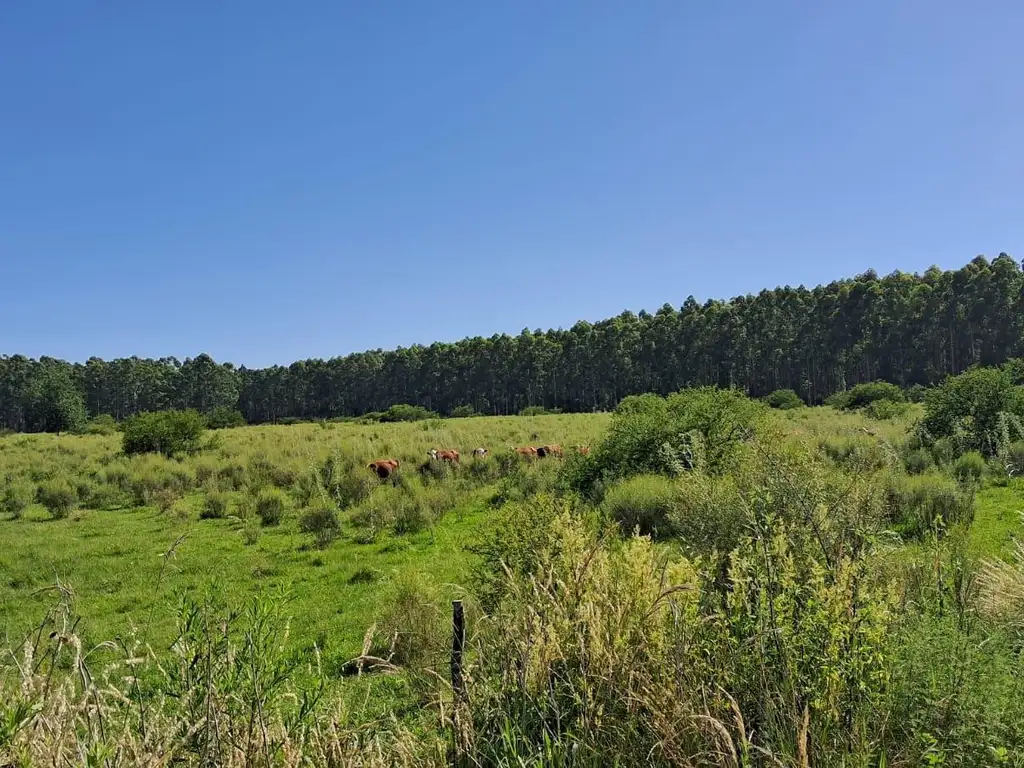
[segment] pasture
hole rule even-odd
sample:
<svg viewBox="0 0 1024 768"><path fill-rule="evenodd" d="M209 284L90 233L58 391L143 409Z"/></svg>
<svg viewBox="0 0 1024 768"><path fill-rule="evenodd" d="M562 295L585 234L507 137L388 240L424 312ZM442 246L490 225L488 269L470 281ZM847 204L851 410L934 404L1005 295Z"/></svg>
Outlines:
<svg viewBox="0 0 1024 768"><path fill-rule="evenodd" d="M334 764L440 763L463 726L451 726L452 691L446 687L451 599L467 604L472 632L472 726L480 741L464 747L477 764L556 760L558 744L534 745L533 716L517 715L516 686L498 659L551 655L570 667L572 692L529 693L531 705L588 721L591 706L616 712L619 724L669 715L667 683L654 674L638 690L599 691L607 673L586 668L600 660L610 670L671 668L655 610L667 575L710 595L716 568L765 579L745 540L750 525L779 526L778 557L793 573L779 585L774 610L791 611L796 649L830 616L837 639L803 664L759 649L756 663L790 667L821 700L799 704L794 729L776 722L771 745L782 765L802 765L798 749L856 748L891 755L890 765L912 765L923 754L951 755L958 739L973 739L963 765L985 764L976 755L1011 755L1024 720L1014 708L1016 666L1003 628L935 645L955 620L949 605L972 601L962 615L985 615L976 586L963 587L955 569L981 569L985 559L1010 557L1023 528L1024 480L989 467L962 483L952 478L960 469L937 458L919 467L910 429L922 412L916 406L896 418L878 419L825 407L767 412L757 435L716 470L691 462L691 472L671 481L642 474L585 488L576 446L600 446L613 422L610 414L466 418L394 424L310 423L208 431L202 451L177 458L122 455L120 435L10 435L0 439L0 469L7 512L0 515L0 625L13 655L58 601L75 617L74 635L98 668L137 647L157 663L181 652L182 616L198 601L228 612L264 598L284 619L273 639L296 678L324 685L324 716L312 733L332 722ZM571 738L627 757L650 737L658 744L661 764L713 765L720 737L695 726L689 746L636 732L592 726ZM706 718L763 707L764 687L794 682L746 679L738 649L714 661L692 685L732 686L732 703L708 687ZM853 605L875 605L861 624L845 625L842 594L830 592L820 570L796 567L817 536L829 569L850 568L867 587L843 580ZM900 673L927 667L929 642L958 664L936 674L991 674L986 691L950 689L947 679L901 681ZM843 718L869 717L882 706L920 719L878 734L837 737ZM932 733L947 713L929 697L954 696L971 718L969 735ZM300 764L287 756L292 734L281 719L282 738L258 759L236 746L235 764ZM737 638L762 610L725 603L711 614ZM622 547L559 514L569 504L582 516L622 525ZM730 644L706 623L687 629L687 641L721 651ZM838 600L813 621L793 614L786 589L809 605ZM560 443L566 457L519 457L514 447ZM576 633L588 626L611 644L570 651ZM480 570L497 550L510 570L480 581ZM651 608L633 616L627 596L651 591ZM383 481L367 465L394 458L401 468ZM578 582L570 600L556 576L562 567ZM427 456L431 449L459 451L459 465ZM628 537L633 529L654 537L650 551ZM551 610L545 644L526 639L542 625ZM575 603L586 608L586 618L557 618ZM901 641L882 652L881 627ZM747 731L723 724L734 747ZM647 715L631 713L627 702L646 701ZM696 604L683 601L674 610L696 616ZM733 562L714 558L734 547ZM472 457L478 446L490 449L487 458ZM852 667L843 657L867 653ZM615 439L635 439L621 427ZM832 513L814 522L819 507Z"/></svg>

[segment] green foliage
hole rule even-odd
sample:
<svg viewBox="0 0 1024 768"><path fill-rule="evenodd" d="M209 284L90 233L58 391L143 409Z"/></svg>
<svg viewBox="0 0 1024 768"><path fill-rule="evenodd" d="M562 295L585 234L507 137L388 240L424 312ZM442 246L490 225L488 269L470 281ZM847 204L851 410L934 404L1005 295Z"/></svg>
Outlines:
<svg viewBox="0 0 1024 768"><path fill-rule="evenodd" d="M906 397L909 402L914 403L923 403L927 394L928 388L921 384L915 384L906 389Z"/></svg>
<svg viewBox="0 0 1024 768"><path fill-rule="evenodd" d="M81 393L75 385L69 371L55 364L48 364L43 366L28 388L26 414L27 427L31 431L54 432L58 433L80 431L85 427L87 416L84 400Z"/></svg>
<svg viewBox="0 0 1024 768"><path fill-rule="evenodd" d="M317 547L322 549L328 547L341 533L341 523L335 507L327 504L320 504L304 512L299 523L301 531L312 536Z"/></svg>
<svg viewBox="0 0 1024 768"><path fill-rule="evenodd" d="M84 434L105 435L111 435L116 433L117 429L117 423L111 415L107 414L101 414L88 420L84 429Z"/></svg>
<svg viewBox="0 0 1024 768"><path fill-rule="evenodd" d="M979 484L985 472L986 466L985 458L979 452L971 451L960 456L955 462L953 466L953 476L960 482L966 484Z"/></svg>
<svg viewBox="0 0 1024 768"><path fill-rule="evenodd" d="M954 442L957 452L978 451L986 455L995 455L1002 439L1001 415L1007 413L1024 419L1024 388L1015 385L1006 370L994 368L974 368L958 376L951 377L929 391L925 401L925 416L921 426L930 439L949 438Z"/></svg>
<svg viewBox="0 0 1024 768"><path fill-rule="evenodd" d="M379 415L378 420L383 423L399 422L420 421L440 418L437 413L422 406L403 404L397 404L390 407Z"/></svg>
<svg viewBox="0 0 1024 768"><path fill-rule="evenodd" d="M889 519L895 530L907 538L920 539L937 529L942 530L958 524L968 524L973 520L974 508L974 496L972 490L963 487L943 476L927 474L913 477L892 476L886 489L886 506Z"/></svg>
<svg viewBox="0 0 1024 768"><path fill-rule="evenodd" d="M917 448L906 453L904 457L904 465L907 472L912 475L917 475L925 473L934 466L932 454L926 449L922 448Z"/></svg>
<svg viewBox="0 0 1024 768"><path fill-rule="evenodd" d="M207 426L211 429L218 429L240 427L246 425L246 421L242 413L237 409L227 406L219 406L206 414Z"/></svg>
<svg viewBox="0 0 1024 768"><path fill-rule="evenodd" d="M37 501L46 508L54 519L62 519L67 517L77 504L78 500L76 490L67 480L62 479L46 480L37 487Z"/></svg>
<svg viewBox="0 0 1024 768"><path fill-rule="evenodd" d="M278 488L265 488L259 491L254 501L254 509L261 522L265 526L277 526L283 518L286 505L286 494Z"/></svg>
<svg viewBox="0 0 1024 768"><path fill-rule="evenodd" d="M205 421L199 413L193 410L180 411L171 410L158 412L143 413L130 418L124 423L123 446L124 453L130 455L151 452L157 452L167 456L193 453L199 450L201 438L205 430Z"/></svg>
<svg viewBox="0 0 1024 768"><path fill-rule="evenodd" d="M477 416L480 414L470 405L459 405L452 409L451 414L452 418L467 418Z"/></svg>
<svg viewBox="0 0 1024 768"><path fill-rule="evenodd" d="M550 495L540 495L527 502L517 502L504 505L491 517L476 541L468 547L479 559L473 573L474 592L478 596L485 611L492 611L497 607L510 585L506 577L508 572L521 576L527 576L537 571L549 548L558 544L550 535L552 522L560 514L572 512L571 504Z"/></svg>
<svg viewBox="0 0 1024 768"><path fill-rule="evenodd" d="M220 519L226 517L229 504L229 498L225 493L218 491L208 491L203 498L203 505L199 515L201 519Z"/></svg>
<svg viewBox="0 0 1024 768"><path fill-rule="evenodd" d="M673 510L676 493L672 480L660 475L639 475L627 479L609 488L606 493L602 507L603 511L620 525L626 533L631 533L637 528L641 534L665 537L671 536L673 531L670 519Z"/></svg>
<svg viewBox="0 0 1024 768"><path fill-rule="evenodd" d="M865 415L876 420L888 420L898 418L905 415L909 409L909 405L905 402L900 402L882 399L873 401L864 408Z"/></svg>
<svg viewBox="0 0 1024 768"><path fill-rule="evenodd" d="M905 402L906 396L902 389L896 385L885 381L877 381L859 384L844 392L837 393L828 399L828 405L844 410L851 410L863 408L879 401L888 401L896 403Z"/></svg>
<svg viewBox="0 0 1024 768"><path fill-rule="evenodd" d="M1016 477L1024 476L1024 440L1012 443L1008 447L1004 457L1010 472Z"/></svg>
<svg viewBox="0 0 1024 768"><path fill-rule="evenodd" d="M770 407L774 409L787 410L804 407L805 403L795 391L791 389L778 389L763 398L763 401Z"/></svg>
<svg viewBox="0 0 1024 768"><path fill-rule="evenodd" d="M5 480L3 493L0 497L0 510L9 514L15 519L20 518L25 509L35 500L36 488L27 480L9 477Z"/></svg>
<svg viewBox="0 0 1024 768"><path fill-rule="evenodd" d="M737 456L740 446L753 435L762 418L765 406L736 391L708 388L681 391L664 399L652 394L625 398L614 413L609 433L587 459L566 470L572 473L568 480L569 486L585 493L598 481L604 482L639 474L663 474L673 476L689 469L699 468L715 474L727 471Z"/></svg>

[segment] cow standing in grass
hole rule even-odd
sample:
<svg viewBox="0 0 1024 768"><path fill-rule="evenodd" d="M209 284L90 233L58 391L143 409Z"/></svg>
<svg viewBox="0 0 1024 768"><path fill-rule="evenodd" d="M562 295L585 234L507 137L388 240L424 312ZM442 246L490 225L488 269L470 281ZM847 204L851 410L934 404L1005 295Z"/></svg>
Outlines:
<svg viewBox="0 0 1024 768"><path fill-rule="evenodd" d="M385 459L372 462L368 464L368 468L375 472L381 480L387 479L398 470L400 464L399 460L393 459Z"/></svg>
<svg viewBox="0 0 1024 768"><path fill-rule="evenodd" d="M459 453L455 450L445 450L431 449L428 453L431 459L436 461L439 460L447 462L451 464L459 464Z"/></svg>

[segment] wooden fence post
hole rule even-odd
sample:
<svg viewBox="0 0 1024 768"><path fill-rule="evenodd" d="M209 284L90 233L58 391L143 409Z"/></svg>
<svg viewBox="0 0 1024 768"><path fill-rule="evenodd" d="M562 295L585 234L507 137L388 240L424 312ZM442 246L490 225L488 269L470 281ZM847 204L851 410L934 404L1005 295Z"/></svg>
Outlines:
<svg viewBox="0 0 1024 768"><path fill-rule="evenodd" d="M452 617L453 635L451 661L451 682L454 696L457 702L465 700L465 683L463 675L463 657L465 642L465 622L462 600L452 600L453 613Z"/></svg>

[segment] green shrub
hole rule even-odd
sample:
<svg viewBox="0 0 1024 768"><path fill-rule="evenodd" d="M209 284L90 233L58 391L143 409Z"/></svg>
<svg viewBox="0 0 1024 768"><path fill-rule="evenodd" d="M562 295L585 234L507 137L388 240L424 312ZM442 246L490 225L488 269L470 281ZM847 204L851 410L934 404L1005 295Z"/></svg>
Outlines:
<svg viewBox="0 0 1024 768"><path fill-rule="evenodd" d="M906 394L907 400L912 403L923 403L927 393L928 388L920 384L915 384L907 389Z"/></svg>
<svg viewBox="0 0 1024 768"><path fill-rule="evenodd" d="M458 405L452 411L451 418L467 418L477 416L479 415L472 405Z"/></svg>
<svg viewBox="0 0 1024 768"><path fill-rule="evenodd" d="M391 658L394 663L407 667L415 674L425 667L432 667L444 650L449 628L445 615L440 609L436 589L419 574L403 573L397 580L388 599L388 606L377 619L378 637L385 642L377 647L378 654Z"/></svg>
<svg viewBox="0 0 1024 768"><path fill-rule="evenodd" d="M838 465L850 470L862 472L868 472L882 469L888 466L892 457L886 447L878 441L866 435L855 435L853 436L830 436L822 440L819 445L823 454Z"/></svg>
<svg viewBox="0 0 1024 768"><path fill-rule="evenodd" d="M986 464L984 457L980 453L971 451L962 455L956 460L953 466L953 475L959 482L967 484L979 484L985 472Z"/></svg>
<svg viewBox="0 0 1024 768"><path fill-rule="evenodd" d="M923 448L918 448L908 452L904 457L904 465L907 472L912 475L918 475L928 471L934 465L932 454L927 450Z"/></svg>
<svg viewBox="0 0 1024 768"><path fill-rule="evenodd" d="M905 402L905 393L896 385L882 381L876 381L859 384L848 390L834 394L826 400L827 404L840 409L849 410L864 408L873 403L878 401Z"/></svg>
<svg viewBox="0 0 1024 768"><path fill-rule="evenodd" d="M113 435L117 430L117 423L111 415L107 414L100 414L88 421L85 426L84 430L85 434L100 435Z"/></svg>
<svg viewBox="0 0 1024 768"><path fill-rule="evenodd" d="M332 505L321 504L305 512L300 519L300 531L313 536L317 548L325 548L340 535L341 525L336 509Z"/></svg>
<svg viewBox="0 0 1024 768"><path fill-rule="evenodd" d="M343 509L359 504L369 496L378 483L365 467L356 466L353 461L347 461L332 455L327 458L319 471L318 486Z"/></svg>
<svg viewBox="0 0 1024 768"><path fill-rule="evenodd" d="M201 438L205 429L205 421L199 413L193 410L180 411L171 410L167 411L141 413L129 419L124 423L123 449L126 454L156 452L169 456L173 456L185 453L193 453L199 449Z"/></svg>
<svg viewBox="0 0 1024 768"><path fill-rule="evenodd" d="M864 414L868 417L877 420L888 420L901 417L906 414L909 409L909 405L904 402L900 402L889 400L875 400L867 405L864 409Z"/></svg>
<svg viewBox="0 0 1024 768"><path fill-rule="evenodd" d="M604 483L638 474L661 474L673 476L692 468L699 468L715 474L726 473L739 455L740 446L753 436L765 412L765 406L737 391L706 387L681 391L666 398L650 395L627 397L616 408L606 437L592 452L588 460L574 463L565 469L567 485L587 495L597 481Z"/></svg>
<svg viewBox="0 0 1024 768"><path fill-rule="evenodd" d="M1015 385L1009 373L1005 369L987 368L974 368L958 376L951 377L929 391L925 401L925 416L921 425L930 439L951 438L958 453L978 451L988 456L996 454L1004 439L1003 414L1011 414L1019 419L1024 418L1024 388Z"/></svg>
<svg viewBox="0 0 1024 768"><path fill-rule="evenodd" d="M916 477L896 476L892 477L886 490L886 506L890 521L898 532L910 538L922 538L930 531L938 520L943 528L960 523L970 523L973 519L974 496L971 491L944 477L936 475L921 475Z"/></svg>
<svg viewBox="0 0 1024 768"><path fill-rule="evenodd" d="M1024 476L1024 441L1017 441L1008 446L1006 450L1005 458L1009 471L1016 477Z"/></svg>
<svg viewBox="0 0 1024 768"><path fill-rule="evenodd" d="M638 529L641 534L668 537L674 533L671 521L674 499L676 493L673 481L661 475L639 475L627 479L607 489L602 507L603 511L620 525L625 533L629 534Z"/></svg>
<svg viewBox="0 0 1024 768"><path fill-rule="evenodd" d="M764 397L763 400L768 406L774 409L787 410L804 407L805 403L795 391L791 389L779 389Z"/></svg>
<svg viewBox="0 0 1024 768"><path fill-rule="evenodd" d="M676 492L671 517L671 526L679 540L683 542L688 553L695 555L705 555L715 552L723 555L734 550L747 532L748 515L747 506L733 475L714 477L698 473L691 473L680 478L676 484Z"/></svg>
<svg viewBox="0 0 1024 768"><path fill-rule="evenodd" d="M286 496L284 492L276 488L265 488L259 492L255 499L254 506L257 515L264 526L274 526L280 523L284 515Z"/></svg>
<svg viewBox="0 0 1024 768"><path fill-rule="evenodd" d="M951 438L941 438L933 442L931 447L931 451L936 463L940 466L945 466L951 463L954 459L956 455L956 446Z"/></svg>
<svg viewBox="0 0 1024 768"><path fill-rule="evenodd" d="M9 514L15 519L20 518L26 508L31 505L35 498L36 490L32 484L25 480L11 478L6 481L0 503L0 509Z"/></svg>
<svg viewBox="0 0 1024 768"><path fill-rule="evenodd" d="M231 408L227 406L220 406L209 412L206 416L206 420L207 426L211 429L216 429L231 428L245 426L247 423L242 413L236 409Z"/></svg>
<svg viewBox="0 0 1024 768"><path fill-rule="evenodd" d="M54 519L62 519L67 517L77 504L77 495L75 489L67 480L59 479L44 481L37 489L37 501L46 508Z"/></svg>
<svg viewBox="0 0 1024 768"><path fill-rule="evenodd" d="M226 516L229 503L229 498L225 493L217 491L208 491L205 495L203 501L203 505L199 515L201 519L220 519Z"/></svg>
<svg viewBox="0 0 1024 768"><path fill-rule="evenodd" d="M420 421L430 419L435 419L440 418L438 414L422 406L405 404L397 404L390 407L380 415L378 420L385 423L394 422Z"/></svg>

